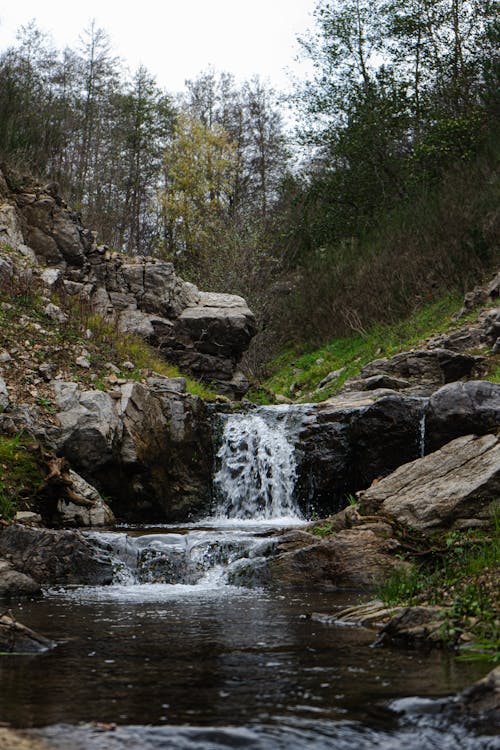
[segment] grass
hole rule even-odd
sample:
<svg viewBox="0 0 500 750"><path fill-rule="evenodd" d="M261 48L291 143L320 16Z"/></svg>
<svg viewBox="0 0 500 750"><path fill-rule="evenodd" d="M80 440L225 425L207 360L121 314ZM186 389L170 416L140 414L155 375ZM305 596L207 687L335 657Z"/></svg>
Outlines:
<svg viewBox="0 0 500 750"><path fill-rule="evenodd" d="M500 511L498 505L492 515L491 527L486 531L474 530L452 531L433 540L433 552L424 563L415 563L410 570L396 569L378 589L378 595L388 606L436 605L446 607L446 617L443 634L447 643L456 644L461 637L472 638L475 652L480 651L493 661L500 661L500 594L498 581L500 576Z"/></svg>
<svg viewBox="0 0 500 750"><path fill-rule="evenodd" d="M270 364L271 375L263 384L250 392L249 397L258 403L268 403L273 401L273 394L280 394L301 401L317 401L326 399L340 388L348 378L357 376L364 365L376 358L389 357L398 352L414 347L428 337L434 334L446 331L458 325L452 316L461 306L463 295L451 294L438 301L422 308L409 317L395 324L387 325L375 325L369 331L335 339L319 349L301 352L292 348L285 351ZM330 372L342 370L338 377L319 390L318 385Z"/></svg>
<svg viewBox="0 0 500 750"><path fill-rule="evenodd" d="M11 521L17 511L28 506L30 501L43 481L43 473L34 455L28 451L28 441L20 434L14 437L0 436L0 517L4 520Z"/></svg>

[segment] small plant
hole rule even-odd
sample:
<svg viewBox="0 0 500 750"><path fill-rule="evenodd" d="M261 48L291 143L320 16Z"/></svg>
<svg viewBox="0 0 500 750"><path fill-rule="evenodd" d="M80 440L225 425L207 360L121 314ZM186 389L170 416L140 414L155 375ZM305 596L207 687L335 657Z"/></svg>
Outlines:
<svg viewBox="0 0 500 750"><path fill-rule="evenodd" d="M1 517L6 520L11 520L19 507L27 503L36 492L43 480L43 474L34 456L27 450L27 442L21 433L13 437L0 436L0 509Z"/></svg>

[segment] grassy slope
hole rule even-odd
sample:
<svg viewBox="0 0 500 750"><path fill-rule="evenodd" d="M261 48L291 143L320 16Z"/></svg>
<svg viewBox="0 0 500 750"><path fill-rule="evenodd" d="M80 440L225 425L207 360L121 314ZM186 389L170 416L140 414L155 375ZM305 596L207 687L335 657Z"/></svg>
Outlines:
<svg viewBox="0 0 500 750"><path fill-rule="evenodd" d="M462 294L450 294L437 301L418 310L411 316L395 324L374 326L365 333L334 339L323 347L309 351L290 348L285 351L269 365L270 377L260 387L251 391L249 397L259 403L271 403L274 395L280 394L300 402L324 400L335 393L347 379L357 376L365 364L377 358L390 356L398 352L413 348L424 342L430 336L462 327L466 321L476 316L476 311L458 321L452 317L462 306ZM490 380L500 381L500 364L492 357ZM343 373L319 390L318 383L330 373L341 369Z"/></svg>

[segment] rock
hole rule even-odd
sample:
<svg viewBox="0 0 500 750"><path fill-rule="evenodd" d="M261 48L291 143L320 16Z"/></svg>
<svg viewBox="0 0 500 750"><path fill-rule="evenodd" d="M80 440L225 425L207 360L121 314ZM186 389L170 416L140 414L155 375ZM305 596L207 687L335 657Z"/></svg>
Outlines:
<svg viewBox="0 0 500 750"><path fill-rule="evenodd" d="M80 356L76 358L75 363L80 367L86 369L90 369L91 365L91 364L88 358L84 356Z"/></svg>
<svg viewBox="0 0 500 750"><path fill-rule="evenodd" d="M119 421L114 408L113 401L107 393L100 391L80 391L76 383L54 382L54 388L56 401L62 411L57 414L61 428L54 436L58 453L67 457L75 466L91 476L100 467L109 464L113 456L113 444L119 432Z"/></svg>
<svg viewBox="0 0 500 750"><path fill-rule="evenodd" d="M70 469L69 473L72 484L71 488L74 493L88 503L86 505L78 504L66 499L59 500L57 504L57 511L59 524L65 527L82 527L95 528L115 525L115 519L114 514L94 487L93 487L74 471Z"/></svg>
<svg viewBox="0 0 500 750"><path fill-rule="evenodd" d="M371 588L386 577L394 568L404 566L401 561L390 555L400 547L394 539L385 539L371 530L362 528L342 530L325 540L319 541L313 535L302 533L298 540L295 531L291 536L285 535L278 545L277 553L257 563L250 562L237 569L230 579L232 583L248 585L276 584L281 588L299 587L340 588Z"/></svg>
<svg viewBox="0 0 500 750"><path fill-rule="evenodd" d="M123 383L113 395L99 391L81 391L75 383L55 383L54 387L60 411L57 415L60 425L50 430L50 439L56 451L67 459L86 480L113 499L114 510L120 517L132 520L180 520L208 508L211 497L211 477L212 457L211 434L206 406L201 400L184 396L184 379L152 378L152 387L133 381Z"/></svg>
<svg viewBox="0 0 500 750"><path fill-rule="evenodd" d="M346 496L354 491L367 488L375 478L386 475L400 465L421 455L421 421L425 403L422 399L408 397L389 390L378 390L370 392L352 392L331 398L324 402L297 408L298 431L296 496L302 509L309 515L313 510L323 516L337 512L345 503Z"/></svg>
<svg viewBox="0 0 500 750"><path fill-rule="evenodd" d="M55 290L60 286L62 282L63 276L61 269L55 268L48 268L42 272L40 276L41 280L48 289L51 292Z"/></svg>
<svg viewBox="0 0 500 750"><path fill-rule="evenodd" d="M362 377L365 378L382 374L413 381L417 380L421 383L435 384L440 385L471 376L472 371L483 359L469 355L458 353L442 348L423 349L397 354L389 359L383 359L375 360L362 368Z"/></svg>
<svg viewBox="0 0 500 750"><path fill-rule="evenodd" d="M9 405L10 401L7 386L4 379L0 375L0 412L5 410Z"/></svg>
<svg viewBox="0 0 500 750"><path fill-rule="evenodd" d="M487 719L491 728L494 726L500 728L500 666L497 666L482 679L463 691L457 698L454 705L454 709L466 714L476 716L480 716L484 719Z"/></svg>
<svg viewBox="0 0 500 750"><path fill-rule="evenodd" d="M446 385L435 392L430 399L426 414L426 449L431 450L438 448L455 438L467 434L475 434L479 435L494 432L500 428L500 384L486 381L470 381L465 383L459 382Z"/></svg>
<svg viewBox="0 0 500 750"><path fill-rule="evenodd" d="M5 364L11 361L12 361L12 357L8 351L4 350L5 351L0 352L0 364Z"/></svg>
<svg viewBox="0 0 500 750"><path fill-rule="evenodd" d="M36 596L41 594L41 589L40 584L36 582L29 576L14 569L14 567L7 561L0 559L0 599L17 597Z"/></svg>
<svg viewBox="0 0 500 750"><path fill-rule="evenodd" d="M128 361L124 361L121 365L122 369L130 371L133 371L135 368L135 366L132 362L127 360Z"/></svg>
<svg viewBox="0 0 500 750"><path fill-rule="evenodd" d="M434 453L402 466L372 487L360 494L360 513L370 515L379 513L421 530L431 530L439 528L463 528L488 525L491 502L500 494L500 440L492 434L479 437L471 435L458 438Z"/></svg>
<svg viewBox="0 0 500 750"><path fill-rule="evenodd" d="M27 525L25 526L39 527L43 526L42 518L40 514L30 511L17 511L14 517L14 522L20 524Z"/></svg>
<svg viewBox="0 0 500 750"><path fill-rule="evenodd" d="M14 619L11 613L6 613L0 616L0 651L7 653L37 653L45 651L55 646L53 642L18 622Z"/></svg>
<svg viewBox="0 0 500 750"><path fill-rule="evenodd" d="M65 530L34 529L19 524L15 524L0 530L0 556L6 559L19 571L29 576L41 585L56 584L66 585L77 584L100 585L111 583L113 578L113 566L110 558L97 550L77 531Z"/></svg>
<svg viewBox="0 0 500 750"><path fill-rule="evenodd" d="M0 240L13 249L19 252L24 256L30 259L32 262L36 260L35 255L31 249L25 244L20 221L17 213L15 207L7 203L0 204Z"/></svg>
<svg viewBox="0 0 500 750"><path fill-rule="evenodd" d="M317 389L321 389L331 382L335 380L339 377L345 372L346 368L342 366L342 368L332 371L325 376L317 385Z"/></svg>
<svg viewBox="0 0 500 750"><path fill-rule="evenodd" d="M445 641L446 632L444 625L446 618L446 609L430 606L410 606L412 607L399 608L380 632L375 644L379 646L390 644L410 646L442 647Z"/></svg>
<svg viewBox="0 0 500 750"><path fill-rule="evenodd" d="M48 303L44 309L44 314L52 320L61 324L65 324L68 320L68 316L62 311L60 307L52 303Z"/></svg>

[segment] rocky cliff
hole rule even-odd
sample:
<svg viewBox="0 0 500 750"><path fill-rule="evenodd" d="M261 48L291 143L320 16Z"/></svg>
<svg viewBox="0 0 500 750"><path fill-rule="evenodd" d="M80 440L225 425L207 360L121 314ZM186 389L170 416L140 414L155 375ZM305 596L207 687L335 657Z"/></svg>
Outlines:
<svg viewBox="0 0 500 750"><path fill-rule="evenodd" d="M17 188L0 173L0 243L21 252L31 264L35 264L47 287L69 297L87 301L91 308L113 322L118 332L138 334L156 348L168 360L232 398L242 397L249 385L237 367L242 355L256 331L255 318L243 299L235 295L202 292L195 286L178 278L171 264L152 257L125 256L98 243L94 233L83 226L78 215L67 207L54 185ZM6 257L0 260L0 267L4 275L11 273Z"/></svg>

